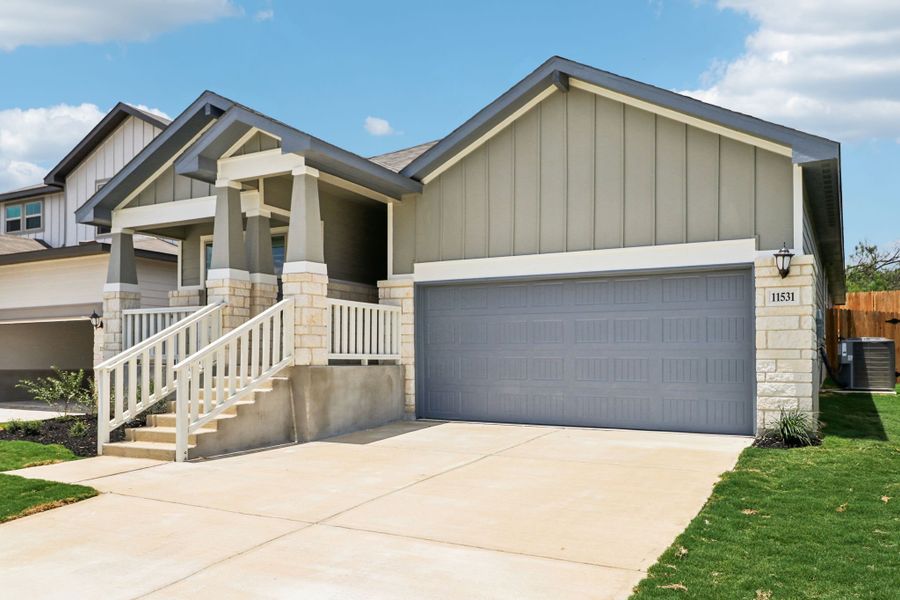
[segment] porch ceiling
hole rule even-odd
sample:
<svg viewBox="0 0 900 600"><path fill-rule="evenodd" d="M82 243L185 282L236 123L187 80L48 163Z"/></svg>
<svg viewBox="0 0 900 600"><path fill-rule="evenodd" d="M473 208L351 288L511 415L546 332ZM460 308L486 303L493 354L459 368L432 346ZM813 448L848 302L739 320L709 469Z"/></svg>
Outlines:
<svg viewBox="0 0 900 600"><path fill-rule="evenodd" d="M219 158L251 129L255 128L281 139L281 154L295 154L304 158L306 165L395 199L400 199L403 194L421 192L422 184L368 160L243 106L234 105L190 147L175 161L175 169L178 174L213 183L217 178Z"/></svg>

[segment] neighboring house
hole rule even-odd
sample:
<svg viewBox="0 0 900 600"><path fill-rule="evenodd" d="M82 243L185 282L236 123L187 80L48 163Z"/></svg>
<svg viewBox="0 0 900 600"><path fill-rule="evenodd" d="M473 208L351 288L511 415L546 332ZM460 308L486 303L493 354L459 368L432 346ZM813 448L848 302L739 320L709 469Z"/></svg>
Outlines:
<svg viewBox="0 0 900 600"><path fill-rule="evenodd" d="M205 92L77 211L79 223L112 228L113 260L104 294L105 356L116 357L99 371L113 427L178 388L178 415L158 416L126 444L105 446L112 453L183 458L238 447L201 441L233 435L220 419L258 388L273 384L275 371L288 377L291 398L271 393L266 402L300 441L372 424L401 413L378 409L403 404L408 417L743 434L754 434L785 408L817 413L823 308L845 298L839 144L554 56L444 139L367 160L211 92ZM137 232L179 239L179 283L172 304L199 304L207 297L212 306L130 353L121 328L121 307L140 306L130 240ZM157 393L129 392L129 370L152 379ZM794 254L789 275L780 277L773 256L785 244ZM157 372L150 354L166 355ZM270 442L291 437L283 429Z"/></svg>
<svg viewBox="0 0 900 600"><path fill-rule="evenodd" d="M45 177L45 183L0 194L0 330L0 400L26 399L28 394L14 386L21 378L46 375L52 365L64 369L90 369L94 363L94 330L88 319L92 312L102 310L102 287L107 275L110 243L107 229L76 223L75 210L165 128L167 121L120 103ZM135 238L136 266L142 278L142 303L146 306L168 306L168 292L176 287L177 249L173 243L146 236Z"/></svg>

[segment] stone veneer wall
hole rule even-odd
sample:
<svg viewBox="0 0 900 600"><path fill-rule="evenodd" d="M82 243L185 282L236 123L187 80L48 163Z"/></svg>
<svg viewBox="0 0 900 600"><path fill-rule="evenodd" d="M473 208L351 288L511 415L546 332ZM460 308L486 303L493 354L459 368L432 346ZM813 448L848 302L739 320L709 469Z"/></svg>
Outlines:
<svg viewBox="0 0 900 600"><path fill-rule="evenodd" d="M188 288L186 289L182 289L172 290L168 292L169 306L174 307L201 306L203 304L201 300L201 289L197 288Z"/></svg>
<svg viewBox="0 0 900 600"><path fill-rule="evenodd" d="M294 315L295 365L328 365L328 329L326 320L328 307L327 302L328 276L323 274L308 272L298 272L296 273L284 273L282 277L283 298L293 297L295 304Z"/></svg>
<svg viewBox="0 0 900 600"><path fill-rule="evenodd" d="M253 282L250 289L249 304L250 302L250 316L252 317L261 313L275 304L277 300L278 290L277 284Z"/></svg>
<svg viewBox="0 0 900 600"><path fill-rule="evenodd" d="M123 351L123 327L124 321L122 311L129 309L139 308L141 295L139 291L103 291L103 298L102 359L106 360Z"/></svg>
<svg viewBox="0 0 900 600"><path fill-rule="evenodd" d="M352 301L377 303L379 298L378 288L376 286L360 283L341 280L330 279L328 283L328 297L332 298Z"/></svg>
<svg viewBox="0 0 900 600"><path fill-rule="evenodd" d="M415 328L414 283L411 279L380 280L378 284L379 302L383 304L401 306L401 356L400 363L403 367L404 375L404 409L406 418L415 418Z"/></svg>
<svg viewBox="0 0 900 600"><path fill-rule="evenodd" d="M247 280L231 278L227 279L209 279L206 283L208 303L220 302L224 304L222 312L223 317L222 324L222 332L226 333L238 327L250 319L250 295L251 283Z"/></svg>
<svg viewBox="0 0 900 600"><path fill-rule="evenodd" d="M793 257L788 277L782 279L777 270L771 257L757 259L755 265L756 365L757 389L757 425L759 433L779 417L782 410L799 409L817 419L819 410L817 385L813 384L814 370L818 363L815 314L816 306L816 270L814 258L811 254ZM773 288L799 288L799 303L794 305L767 306L767 292Z"/></svg>

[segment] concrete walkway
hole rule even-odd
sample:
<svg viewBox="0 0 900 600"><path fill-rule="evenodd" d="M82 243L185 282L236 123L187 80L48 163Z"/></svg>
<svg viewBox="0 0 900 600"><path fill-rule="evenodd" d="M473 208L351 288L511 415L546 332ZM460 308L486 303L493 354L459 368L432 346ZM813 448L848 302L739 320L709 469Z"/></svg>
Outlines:
<svg viewBox="0 0 900 600"><path fill-rule="evenodd" d="M28 401L18 401L16 402L0 402L0 423L5 423L14 420L30 421L50 419L65 415L61 406L57 407L50 407L43 403ZM69 412L70 415L77 415L84 414L76 408Z"/></svg>
<svg viewBox="0 0 900 600"><path fill-rule="evenodd" d="M0 525L0 590L9 597L200 598L626 598L650 565L701 508L719 474L731 468L749 439L723 436L482 424L399 423L330 440L206 462L175 464L104 457L22 470L20 475L88 484L105 493L86 501Z"/></svg>

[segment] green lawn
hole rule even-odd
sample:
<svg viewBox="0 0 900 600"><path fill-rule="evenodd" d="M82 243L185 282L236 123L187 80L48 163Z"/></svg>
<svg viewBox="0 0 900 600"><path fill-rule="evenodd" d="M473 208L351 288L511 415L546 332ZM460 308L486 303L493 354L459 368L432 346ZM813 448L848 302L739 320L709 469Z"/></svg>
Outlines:
<svg viewBox="0 0 900 600"><path fill-rule="evenodd" d="M855 598L900 598L900 396L821 394L824 443L819 447L785 450L748 448L743 452L734 471L726 474L701 512L653 566L631 599L638 600L665 598L753 599L808 598L844 600Z"/></svg>
<svg viewBox="0 0 900 600"><path fill-rule="evenodd" d="M96 490L88 487L26 478L0 473L0 523L17 518L87 498L97 494ZM37 465L75 459L75 455L60 445L45 445L24 441L0 441L0 472Z"/></svg>

